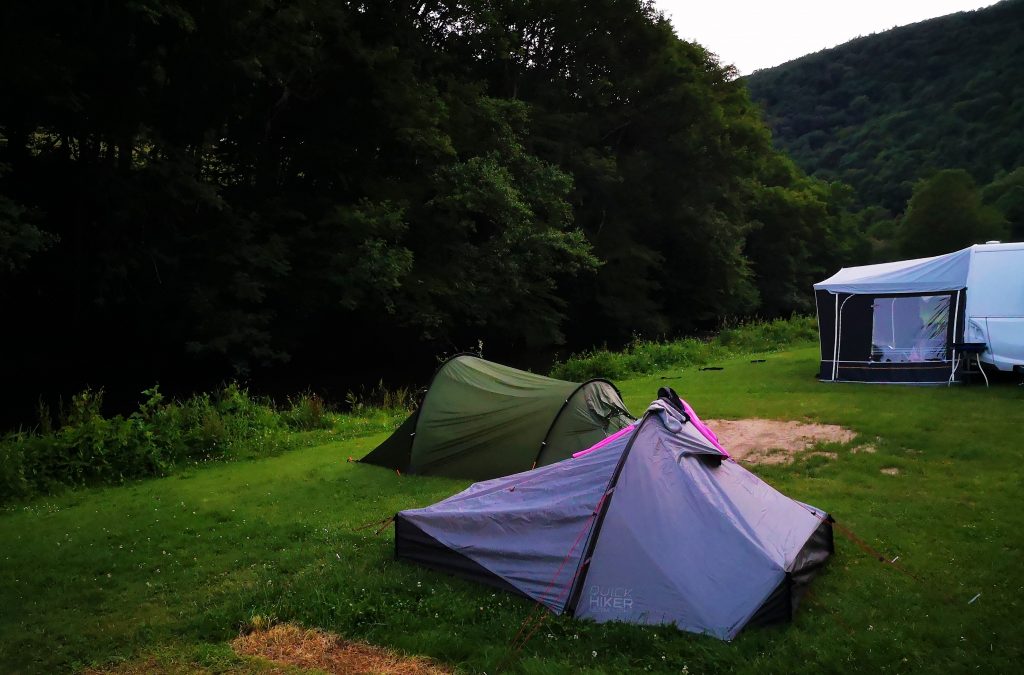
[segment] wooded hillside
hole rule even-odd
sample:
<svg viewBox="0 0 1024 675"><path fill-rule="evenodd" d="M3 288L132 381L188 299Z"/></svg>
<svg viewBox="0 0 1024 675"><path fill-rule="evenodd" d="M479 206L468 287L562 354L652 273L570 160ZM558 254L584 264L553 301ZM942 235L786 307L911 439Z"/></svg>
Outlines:
<svg viewBox="0 0 1024 675"><path fill-rule="evenodd" d="M872 35L769 69L759 71L746 78L752 97L763 106L778 147L786 151L806 172L826 180L842 180L854 187L858 207L882 206L892 214L903 213L916 181L943 169L965 169L979 185L987 184L1024 163L1024 0L1006 0L988 8L942 17Z"/></svg>

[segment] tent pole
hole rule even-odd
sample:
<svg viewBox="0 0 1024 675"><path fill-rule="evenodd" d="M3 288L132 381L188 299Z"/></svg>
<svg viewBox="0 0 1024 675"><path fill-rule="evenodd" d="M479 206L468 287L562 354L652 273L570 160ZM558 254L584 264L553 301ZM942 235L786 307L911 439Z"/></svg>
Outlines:
<svg viewBox="0 0 1024 675"><path fill-rule="evenodd" d="M563 611L575 617L575 610L580 598L590 566L590 560L596 547L598 538L616 486L627 459L642 426L651 417L651 412L647 411L637 423L616 465L599 502L596 507L595 518L584 546L580 560L572 579L567 600Z"/></svg>
<svg viewBox="0 0 1024 675"><path fill-rule="evenodd" d="M841 313L847 301L854 296L851 294L844 299L842 304L838 308L836 323L836 338L835 355L833 377L833 381L837 381L838 371L838 358L840 354L841 344L841 330L842 324L841 317ZM838 302L838 294L837 296L837 304Z"/></svg>
<svg viewBox="0 0 1024 675"><path fill-rule="evenodd" d="M822 320L820 308L818 300L817 292L816 289L814 294L815 298L815 314L818 326L819 348L819 358L823 359L824 354L821 334L821 320Z"/></svg>
<svg viewBox="0 0 1024 675"><path fill-rule="evenodd" d="M596 383L601 383L609 385L621 399L621 393L614 383L609 380L602 378L592 378L578 385L565 400L552 420L544 436L530 470L537 468L546 448L549 437L559 419L567 407L569 402L582 390L587 386ZM629 419L634 419L626 410L620 410L620 414L616 415L621 417L623 412Z"/></svg>

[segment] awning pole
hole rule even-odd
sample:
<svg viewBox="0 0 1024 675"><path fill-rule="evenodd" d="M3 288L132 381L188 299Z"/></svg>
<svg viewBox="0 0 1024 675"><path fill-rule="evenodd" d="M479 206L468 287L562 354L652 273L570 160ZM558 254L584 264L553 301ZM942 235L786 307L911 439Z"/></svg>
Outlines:
<svg viewBox="0 0 1024 675"><path fill-rule="evenodd" d="M954 318L952 329L952 337L951 372L947 386L954 381L956 368L956 350L955 345L957 342L957 331L959 304L960 296L962 289L958 289L955 297Z"/></svg>
<svg viewBox="0 0 1024 675"><path fill-rule="evenodd" d="M838 292L835 295L835 314L834 337L833 366L832 381L836 381L837 377L838 354L839 336L839 307Z"/></svg>

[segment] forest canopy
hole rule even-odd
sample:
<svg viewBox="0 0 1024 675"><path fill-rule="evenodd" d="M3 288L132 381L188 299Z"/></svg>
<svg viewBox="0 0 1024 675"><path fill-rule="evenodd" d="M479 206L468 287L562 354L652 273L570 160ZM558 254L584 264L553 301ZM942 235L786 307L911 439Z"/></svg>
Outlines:
<svg viewBox="0 0 1024 675"><path fill-rule="evenodd" d="M651 3L628 0L583 1L341 2L246 0L150 0L68 3L41 1L0 6L0 310L7 321L6 393L18 403L89 384L136 392L157 380L180 392L236 376L285 387L377 380L434 355L479 345L520 364L530 355L713 327L725 316L775 316L809 308L811 282L863 252L863 241L846 209L853 195L840 185L809 178L771 144L770 134L735 71L698 45L680 40Z"/></svg>

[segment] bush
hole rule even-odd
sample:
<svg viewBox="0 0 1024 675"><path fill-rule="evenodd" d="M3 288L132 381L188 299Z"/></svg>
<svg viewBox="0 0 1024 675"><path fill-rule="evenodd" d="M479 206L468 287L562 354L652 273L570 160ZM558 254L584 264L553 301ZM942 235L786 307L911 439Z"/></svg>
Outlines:
<svg viewBox="0 0 1024 675"><path fill-rule="evenodd" d="M149 432L137 419L120 417L104 418L100 412L103 391L86 390L72 398L70 409L63 414L64 424L59 430L41 434L19 432L6 436L0 444L0 457L5 465L0 476L0 499L7 500L50 489L59 485L77 485L101 481L105 482L130 476L158 474L167 467L158 448L152 443Z"/></svg>
<svg viewBox="0 0 1024 675"><path fill-rule="evenodd" d="M732 353L746 353L774 351L782 347L801 342L814 341L818 339L817 320L811 316L798 316L790 319L778 319L766 322L754 322L725 328L718 334L718 342Z"/></svg>
<svg viewBox="0 0 1024 675"><path fill-rule="evenodd" d="M23 435L19 433L7 434L0 442L0 504L27 496L31 493L29 484L25 477L24 451L21 442Z"/></svg>
<svg viewBox="0 0 1024 675"><path fill-rule="evenodd" d="M663 342L636 339L619 353L603 348L572 356L563 362L556 363L551 372L552 377L578 382L600 377L614 379L646 374L669 368L697 366L736 354L773 351L793 344L817 339L817 327L814 317L795 317L787 320L779 319L768 322L754 322L723 328L716 337L705 340L689 338Z"/></svg>
<svg viewBox="0 0 1024 675"><path fill-rule="evenodd" d="M333 422L322 399L310 392L290 401L289 408L280 413L269 400L254 399L247 390L232 382L214 394L198 394L182 402L166 401L157 386L144 391L138 410L127 417L102 415L103 392L88 389L74 396L67 410L60 410L58 428L52 428L49 411L41 405L39 430L11 433L0 439L0 503L41 493L52 493L64 487L121 482L128 479L166 475L178 464L272 453L299 442L292 430L331 429Z"/></svg>

